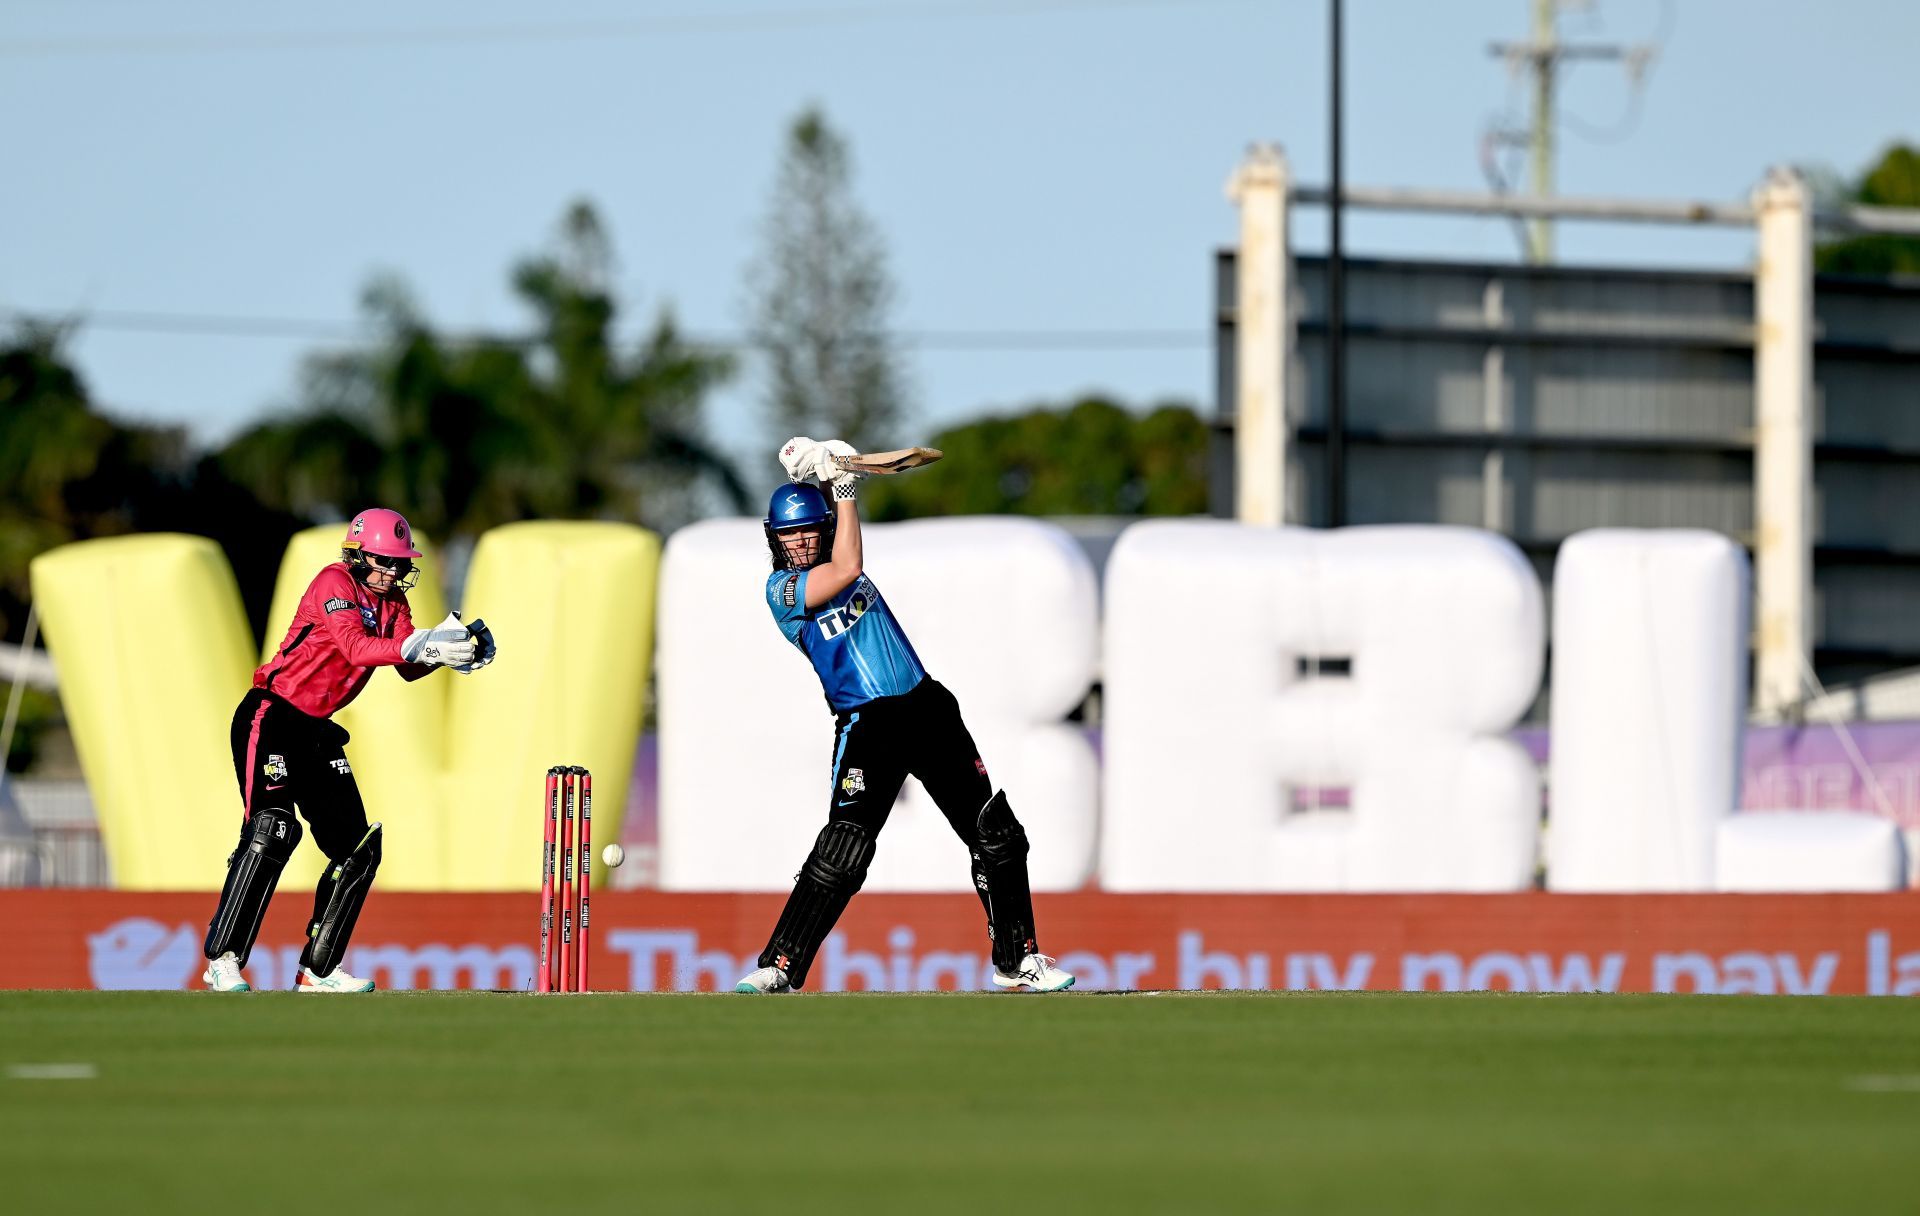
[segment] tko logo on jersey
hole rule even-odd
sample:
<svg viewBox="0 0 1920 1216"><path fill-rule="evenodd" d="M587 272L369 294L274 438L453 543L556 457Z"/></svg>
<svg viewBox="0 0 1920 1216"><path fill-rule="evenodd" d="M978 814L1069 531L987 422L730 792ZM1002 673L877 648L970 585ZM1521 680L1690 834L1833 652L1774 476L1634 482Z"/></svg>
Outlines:
<svg viewBox="0 0 1920 1216"><path fill-rule="evenodd" d="M855 595L845 606L821 613L816 621L824 637L831 639L840 635L850 628L870 607L871 601L865 593Z"/></svg>
<svg viewBox="0 0 1920 1216"><path fill-rule="evenodd" d="M348 761L343 758L331 760L330 764L338 774L351 776L352 771Z"/></svg>

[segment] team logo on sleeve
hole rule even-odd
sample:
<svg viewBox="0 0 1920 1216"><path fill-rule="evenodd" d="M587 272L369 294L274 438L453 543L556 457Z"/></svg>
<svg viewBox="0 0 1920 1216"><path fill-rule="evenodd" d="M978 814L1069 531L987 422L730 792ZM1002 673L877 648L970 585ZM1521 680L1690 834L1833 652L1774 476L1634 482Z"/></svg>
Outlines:
<svg viewBox="0 0 1920 1216"><path fill-rule="evenodd" d="M796 574L788 577L783 587L782 598L784 606L790 608L796 606L797 594L797 587L801 577Z"/></svg>
<svg viewBox="0 0 1920 1216"><path fill-rule="evenodd" d="M323 606L324 611L330 614L334 612L352 610L358 606L354 602L338 597L327 599Z"/></svg>
<svg viewBox="0 0 1920 1216"><path fill-rule="evenodd" d="M863 770L857 767L848 769L840 784L841 791L848 795L863 793L866 788Z"/></svg>
<svg viewBox="0 0 1920 1216"><path fill-rule="evenodd" d="M263 772L270 781L283 782L288 778L288 769L284 756L279 754L269 754L263 768Z"/></svg>

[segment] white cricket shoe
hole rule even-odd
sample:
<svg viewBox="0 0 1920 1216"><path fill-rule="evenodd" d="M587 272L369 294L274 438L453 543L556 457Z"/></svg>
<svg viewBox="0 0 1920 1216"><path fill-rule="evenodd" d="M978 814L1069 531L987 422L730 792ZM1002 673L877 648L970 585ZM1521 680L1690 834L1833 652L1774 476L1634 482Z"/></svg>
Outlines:
<svg viewBox="0 0 1920 1216"><path fill-rule="evenodd" d="M251 990L250 984L245 980L236 956L233 952L227 952L209 961L202 977L204 983L209 990L219 992L246 992Z"/></svg>
<svg viewBox="0 0 1920 1216"><path fill-rule="evenodd" d="M787 973L779 967L768 966L757 969L739 981L734 988L735 993L756 994L774 994L791 992L791 987Z"/></svg>
<svg viewBox="0 0 1920 1216"><path fill-rule="evenodd" d="M376 988L373 981L352 976L343 969L337 967L326 976L318 976L310 968L302 966L298 975L295 987L298 992L345 993L371 992Z"/></svg>
<svg viewBox="0 0 1920 1216"><path fill-rule="evenodd" d="M993 984L1002 988L1026 987L1036 992L1050 992L1070 988L1075 982L1074 977L1055 966L1055 958L1037 953L1026 954L1015 974L996 969L992 977Z"/></svg>

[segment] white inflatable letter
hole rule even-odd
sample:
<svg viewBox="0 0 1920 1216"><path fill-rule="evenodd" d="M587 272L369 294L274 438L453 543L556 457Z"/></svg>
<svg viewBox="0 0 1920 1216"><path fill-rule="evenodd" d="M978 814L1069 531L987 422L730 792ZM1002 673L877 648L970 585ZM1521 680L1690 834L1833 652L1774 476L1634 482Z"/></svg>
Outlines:
<svg viewBox="0 0 1920 1216"><path fill-rule="evenodd" d="M1105 794L1100 881L1110 890L1235 891L1512 890L1531 884L1540 807L1538 776L1525 752L1503 736L1536 695L1543 657L1543 605L1539 583L1519 550L1495 534L1443 526L1372 527L1330 531L1258 528L1212 520L1136 524L1121 536L1106 569ZM1351 792L1349 810L1301 810L1295 791L1344 786ZM1310 677L1314 659L1348 665L1348 674Z"/></svg>

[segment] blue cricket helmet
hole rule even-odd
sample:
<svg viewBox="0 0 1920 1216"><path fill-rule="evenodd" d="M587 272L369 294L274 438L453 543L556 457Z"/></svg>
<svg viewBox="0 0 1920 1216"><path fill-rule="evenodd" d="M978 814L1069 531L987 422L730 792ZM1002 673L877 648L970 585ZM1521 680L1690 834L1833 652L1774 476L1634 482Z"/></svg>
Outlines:
<svg viewBox="0 0 1920 1216"><path fill-rule="evenodd" d="M798 528L819 527L822 533L814 565L826 561L831 555L836 527L833 511L820 489L812 484L793 482L781 486L772 493L763 525L775 569L785 569L789 567L785 552L778 539L778 533Z"/></svg>
<svg viewBox="0 0 1920 1216"><path fill-rule="evenodd" d="M831 511L823 494L816 486L802 482L792 482L777 488L771 497L764 523L769 529L778 530L823 524L832 518Z"/></svg>

